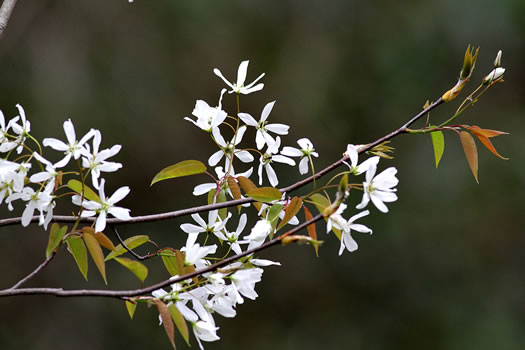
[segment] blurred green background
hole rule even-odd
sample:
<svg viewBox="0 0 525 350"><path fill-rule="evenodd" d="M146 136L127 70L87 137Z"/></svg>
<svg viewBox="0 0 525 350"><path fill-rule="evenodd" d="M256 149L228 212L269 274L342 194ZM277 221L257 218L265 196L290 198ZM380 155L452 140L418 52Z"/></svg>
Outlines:
<svg viewBox="0 0 525 350"><path fill-rule="evenodd" d="M8 118L15 115L17 102L24 106L36 137L63 137L62 122L71 117L80 135L94 126L103 132L103 146L124 145L116 159L125 165L118 173L106 176L108 193L125 184L133 190L122 203L136 215L168 211L203 203L204 197L194 198L190 190L206 177L163 182L149 188L152 177L163 167L188 158L204 160L215 150L208 137L182 118L190 115L197 98L215 105L223 84L211 71L216 67L233 80L240 61L249 59L248 81L266 71L264 91L242 98L242 110L257 116L268 101L278 100L269 120L293 126L283 143L294 146L297 138L310 137L321 157L316 164L318 170L339 158L348 143L367 143L395 129L420 110L427 99L434 100L455 83L467 44L482 47L469 91L491 70L497 50L502 49L506 84L497 85L460 119L462 123L512 132L492 140L500 153L512 160L504 162L480 147L480 185L475 184L456 136L447 134L445 156L436 171L429 136L402 136L395 139L396 159L380 164L399 168L398 202L391 204L388 216L375 210L362 221L374 230L373 236L354 234L360 250L337 257L339 242L318 224L319 235L326 241L317 259L309 246L276 247L260 255L281 261L284 266L267 268L257 289L259 299L240 305L235 319L216 318L221 341L205 344L206 349L519 349L525 344L524 207L523 143L525 2L521 0L487 1L405 1L291 0L283 1L137 0L131 5L125 0L58 1L19 1L4 37L0 42L0 107ZM0 298L0 349L169 349L169 343L153 309L139 308L133 321L129 320L123 302L107 299L36 297ZM2 289L10 286L42 261L48 234L39 228L1 227ZM72 288L103 288L103 284L94 266L90 264L89 283L83 280L71 257L63 251L45 271L27 285ZM122 226L121 235L148 234L162 245L178 246L186 239L178 226L190 218L139 226ZM108 264L110 288L139 288L133 276L116 264ZM453 102L431 113L433 122L445 121L458 105ZM152 261L149 284L167 278L159 261ZM296 168L281 167L283 186L299 178ZM225 96L225 109L234 113L234 97ZM1 217L18 215L1 209ZM349 204L360 202L356 194Z"/></svg>

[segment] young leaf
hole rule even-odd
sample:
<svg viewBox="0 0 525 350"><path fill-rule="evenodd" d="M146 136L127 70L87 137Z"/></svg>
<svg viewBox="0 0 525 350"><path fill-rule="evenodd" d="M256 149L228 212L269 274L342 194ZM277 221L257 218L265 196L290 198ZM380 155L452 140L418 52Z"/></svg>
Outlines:
<svg viewBox="0 0 525 350"><path fill-rule="evenodd" d="M279 229L289 222L299 211L302 205L302 199L298 197L294 197L291 201L287 206L285 210L285 214L281 222L278 227L278 229Z"/></svg>
<svg viewBox="0 0 525 350"><path fill-rule="evenodd" d="M101 246L106 248L106 249L114 251L115 249L114 245L113 244L106 235L102 232L95 232L94 228L90 226L85 226L80 229L84 233L89 233L95 237Z"/></svg>
<svg viewBox="0 0 525 350"><path fill-rule="evenodd" d="M115 260L125 267L131 272L142 282L146 279L148 275L148 271L147 267L138 261L133 260L126 258L120 258L116 257Z"/></svg>
<svg viewBox="0 0 525 350"><path fill-rule="evenodd" d="M227 180L228 184L228 186L235 200L240 199L241 199L241 190L239 185L233 176L228 176ZM241 211L241 205L238 205L237 207L238 211L239 215Z"/></svg>
<svg viewBox="0 0 525 350"><path fill-rule="evenodd" d="M66 241L68 245L69 250L73 256L76 263L80 271L87 281L88 264L87 255L87 251L84 242L81 237L74 236L70 236Z"/></svg>
<svg viewBox="0 0 525 350"><path fill-rule="evenodd" d="M130 317L130 319L134 319L133 318L137 305L137 303L129 302L131 301L126 300L125 303L128 313Z"/></svg>
<svg viewBox="0 0 525 350"><path fill-rule="evenodd" d="M84 191L84 196L83 196L85 199L94 201L99 202L101 201L100 197L89 187L88 187L85 183L83 187ZM67 186L72 190L77 193L81 195L82 193L82 184L80 181L72 179L68 181Z"/></svg>
<svg viewBox="0 0 525 350"><path fill-rule="evenodd" d="M170 312L172 318L175 324L181 335L182 335L188 346L190 346L189 339L189 332L187 324L184 318L180 312L177 308L175 304L171 304L168 308Z"/></svg>
<svg viewBox="0 0 525 350"><path fill-rule="evenodd" d="M260 187L262 188L257 188L250 191L246 193L247 196L259 202L270 202L272 201L281 199L282 195L282 193L277 189L273 187Z"/></svg>
<svg viewBox="0 0 525 350"><path fill-rule="evenodd" d="M241 188L242 188L245 193L247 193L257 188L256 186L252 181L245 177L241 176L240 175L237 179ZM254 202L253 204L255 208L259 211L261 210L261 203L257 202Z"/></svg>
<svg viewBox="0 0 525 350"><path fill-rule="evenodd" d="M271 206L269 211L268 214L267 219L268 221L273 223L278 217L283 207L283 205L279 204L275 204Z"/></svg>
<svg viewBox="0 0 525 350"><path fill-rule="evenodd" d="M104 280L104 281L107 286L107 281L106 277L104 257L102 250L96 238L90 233L84 231L83 237L85 244L87 247L93 260L99 271Z"/></svg>
<svg viewBox="0 0 525 350"><path fill-rule="evenodd" d="M437 168L444 152L445 141L444 138L443 132L438 130L430 133L434 150L436 168Z"/></svg>
<svg viewBox="0 0 525 350"><path fill-rule="evenodd" d="M164 328L173 348L176 349L174 338L174 327L170 312L168 308L162 301L158 299L154 299L154 301L156 305L160 315Z"/></svg>
<svg viewBox="0 0 525 350"><path fill-rule="evenodd" d="M478 159L477 148L474 140L472 136L466 131L462 131L460 134L460 140L466 157L469 165L477 183L479 183L478 178Z"/></svg>
<svg viewBox="0 0 525 350"><path fill-rule="evenodd" d="M160 181L168 179L186 176L199 174L204 173L207 169L205 165L201 162L196 160L186 160L170 166L165 168L158 173L151 182L150 186Z"/></svg>
<svg viewBox="0 0 525 350"><path fill-rule="evenodd" d="M331 203L330 202L328 198L319 193L315 193L310 197L317 209L320 213L323 213L325 208L329 207Z"/></svg>
<svg viewBox="0 0 525 350"><path fill-rule="evenodd" d="M312 242L317 242L317 237L315 223L314 223L307 226L307 229L309 236L312 240ZM307 208L308 207L304 206L303 207L305 213L305 217L306 221L310 221L313 217L311 213ZM311 243L314 248L317 257L319 256L318 253L318 243Z"/></svg>
<svg viewBox="0 0 525 350"><path fill-rule="evenodd" d="M125 245L130 249L133 249L149 241L149 237L146 235L137 235L124 240ZM105 261L107 261L123 254L127 252L126 248L120 244L115 247L115 248L111 253L106 256Z"/></svg>
<svg viewBox="0 0 525 350"><path fill-rule="evenodd" d="M178 275L180 270L179 269L177 261L176 253L169 249L164 249L160 252L162 260L168 272L171 276Z"/></svg>
<svg viewBox="0 0 525 350"><path fill-rule="evenodd" d="M53 223L50 230L50 233L48 241L48 245L46 249L46 259L50 256L52 251L57 248L61 241L67 231L67 226L60 227L57 223Z"/></svg>
<svg viewBox="0 0 525 350"><path fill-rule="evenodd" d="M487 129L482 129L477 126L473 126L468 128L482 143L490 152L502 159L507 160L509 159L504 157L498 153L489 139L489 138L505 134L507 133L499 131Z"/></svg>

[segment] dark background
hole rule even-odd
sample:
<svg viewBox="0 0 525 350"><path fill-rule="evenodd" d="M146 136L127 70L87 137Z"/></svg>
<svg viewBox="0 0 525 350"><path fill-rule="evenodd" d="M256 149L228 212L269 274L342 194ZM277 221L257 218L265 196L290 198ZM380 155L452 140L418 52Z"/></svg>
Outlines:
<svg viewBox="0 0 525 350"><path fill-rule="evenodd" d="M318 170L339 158L348 143L367 143L393 130L417 113L427 99L434 100L455 83L468 43L482 47L469 91L490 71L497 51L502 48L506 82L495 87L458 121L512 133L492 140L501 154L512 159L504 162L480 147L480 185L474 181L455 135L447 133L445 156L436 171L429 136L401 136L394 140L396 160L381 162L381 167L396 166L399 172L398 201L391 205L388 216L375 210L362 221L374 230L373 236L355 234L360 250L337 257L339 242L318 226L321 238L327 240L318 259L307 246L278 247L260 255L281 261L284 266L267 268L257 290L259 298L239 306L236 319L216 317L221 341L205 344L206 349L308 349L327 348L370 349L522 349L525 342L523 201L524 173L523 121L525 4L522 0L490 1L323 1L303 0L273 1L136 0L132 5L125 0L57 1L19 1L0 47L0 106L7 118L16 115L16 102L24 106L35 136L63 138L62 122L71 117L80 135L93 127L101 129L105 148L117 143L124 147L116 159L124 164L123 170L107 177L107 193L127 184L133 191L122 203L136 215L168 211L203 203L204 199L191 196L191 187L208 179L201 177L148 185L159 169L187 158L205 160L215 150L206 135L185 120L199 98L215 106L223 83L211 72L216 66L233 81L239 62L249 58L248 82L266 71L264 91L242 98L242 109L257 117L267 101L278 100L270 118L293 126L284 143L292 146L300 137L310 137L321 157L316 164ZM123 302L107 299L60 299L34 296L0 299L0 349L169 349L169 343L153 309L139 308L134 321L129 320ZM1 288L7 288L42 262L48 235L41 228L1 227ZM94 265L90 264L89 283L84 281L69 255L64 252L28 286L59 286L72 289L104 287ZM186 238L178 226L191 218L122 228L122 235L147 234L162 245L180 246ZM139 288L133 276L116 264L108 264L109 288ZM460 101L438 108L431 116L436 123L447 119ZM152 261L148 284L167 278L159 261ZM297 169L282 168L281 186L298 179ZM227 96L223 104L233 114L234 98ZM361 199L354 195L349 201L353 206ZM4 217L20 214L1 210Z"/></svg>

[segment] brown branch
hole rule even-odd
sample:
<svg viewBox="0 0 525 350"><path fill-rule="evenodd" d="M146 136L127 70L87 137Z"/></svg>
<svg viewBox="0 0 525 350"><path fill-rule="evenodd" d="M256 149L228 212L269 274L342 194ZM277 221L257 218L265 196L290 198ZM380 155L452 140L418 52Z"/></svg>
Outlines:
<svg viewBox="0 0 525 350"><path fill-rule="evenodd" d="M203 212L240 205L253 202L254 200L250 198L243 198L245 199L232 200L225 202L200 206L179 210L163 213L140 216L136 216L129 220L122 220L115 218L108 218L106 221L108 225L123 224L130 224L160 221ZM405 133L407 128L419 119L444 102L440 97L438 100L423 110L412 118L402 126L394 131L359 149L360 154L370 150L376 146L400 134ZM279 189L282 193L288 193L298 189L320 178L343 164L348 159L347 155L313 175L287 187ZM51 221L55 222L72 223L77 221L90 224L94 222L95 217L79 218L72 216L54 215ZM21 217L0 220L0 227L21 224ZM31 221L33 223L39 221L39 216L34 216Z"/></svg>
<svg viewBox="0 0 525 350"><path fill-rule="evenodd" d="M145 288L132 290L113 291L111 290L64 290L60 288L28 288L18 289L12 288L0 291L0 297L4 297L22 295L47 295L61 297L103 297L123 299L151 293L155 290L166 287L172 284L210 272L214 271L231 263L241 258L263 250L275 245L279 244L284 237L291 235L305 228L309 225L318 221L323 218L323 214L318 215L307 221L297 226L283 234L269 241L264 243L260 246L246 251L242 253L227 258L207 267L173 279L166 280Z"/></svg>
<svg viewBox="0 0 525 350"><path fill-rule="evenodd" d="M0 39L4 36L7 26L8 22L10 18L15 5L16 5L17 0L4 0L1 7L0 8Z"/></svg>
<svg viewBox="0 0 525 350"><path fill-rule="evenodd" d="M60 246L60 244L56 249L52 251L48 258L38 266L35 270L25 277L19 281L9 289L7 290L14 290L16 289L33 277L49 264L49 263L54 257L56 253Z"/></svg>

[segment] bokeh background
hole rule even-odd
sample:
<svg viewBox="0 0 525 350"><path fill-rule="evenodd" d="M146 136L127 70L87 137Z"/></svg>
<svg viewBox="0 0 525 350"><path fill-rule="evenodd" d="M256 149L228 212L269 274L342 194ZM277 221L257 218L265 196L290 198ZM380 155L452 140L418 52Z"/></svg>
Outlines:
<svg viewBox="0 0 525 350"><path fill-rule="evenodd" d="M481 48L472 86L490 71L497 50L502 49L506 83L496 86L459 120L463 123L511 132L493 140L499 152L511 160L504 162L480 147L480 185L474 181L455 135L446 134L446 151L440 167L436 170L429 136L401 136L394 140L396 159L381 164L399 168L399 198L387 216L376 211L361 221L375 230L372 236L355 234L360 250L337 257L339 241L318 229L325 242L318 259L307 246L278 247L264 252L260 256L281 261L284 266L267 268L258 287L259 299L239 305L236 319L217 318L221 341L205 344L206 349L496 349L522 349L525 342L524 199L524 67L525 2L520 0L486 1L364 1L342 0L224 1L137 0L131 5L125 0L19 1L0 45L0 107L8 118L17 114L16 103L23 104L36 137L63 137L62 121L71 117L79 134L94 126L103 132L103 146L124 145L117 159L125 165L121 171L106 178L108 193L125 184L133 190L123 203L135 215L168 211L203 203L204 198L193 198L190 188L208 179L195 177L148 186L155 173L166 166L188 158L204 160L215 150L207 136L182 118L190 115L197 98L215 105L223 84L211 71L217 66L232 80L240 61L249 59L248 81L265 71L265 90L242 99L242 109L257 117L267 102L277 100L270 120L293 125L284 143L292 146L300 137L310 137L321 157L316 164L318 170L339 158L348 143L367 143L395 129L420 109L427 99L434 100L454 84L468 43ZM133 321L129 320L123 302L106 299L60 299L34 296L0 299L0 349L169 349L169 343L153 309L139 308ZM0 227L2 288L10 286L42 261L48 234L39 228ZM70 256L64 252L29 286L61 286L65 288L103 288L103 282L91 264L88 282L84 281ZM122 235L147 234L162 245L178 246L186 239L178 226L188 218L138 226L122 226ZM133 276L119 266L109 265L110 288L139 288ZM456 103L441 107L430 115L433 121L443 121L458 107ZM152 260L149 284L168 277L159 262ZM298 179L297 169L282 168L282 186ZM225 97L225 108L234 113L234 97ZM21 213L15 212L0 211L2 218ZM350 205L361 199L353 195Z"/></svg>

